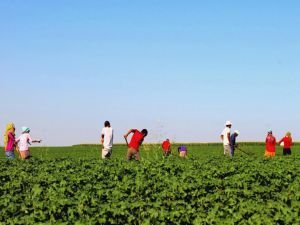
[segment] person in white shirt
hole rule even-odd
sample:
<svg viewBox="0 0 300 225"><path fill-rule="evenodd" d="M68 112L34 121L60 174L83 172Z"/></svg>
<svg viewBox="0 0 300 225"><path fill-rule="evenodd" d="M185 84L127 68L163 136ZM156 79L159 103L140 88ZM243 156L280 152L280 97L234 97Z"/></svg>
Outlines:
<svg viewBox="0 0 300 225"><path fill-rule="evenodd" d="M39 143L42 141L40 140L32 140L32 139L29 133L30 133L30 128L26 127L22 127L22 132L21 136L17 139L16 138L16 142L18 145L18 149L20 156L20 157L22 160L30 158L29 145L30 147L31 143Z"/></svg>
<svg viewBox="0 0 300 225"><path fill-rule="evenodd" d="M105 121L104 126L101 133L101 142L103 146L102 151L102 159L108 158L110 157L112 153L113 139L113 128L111 126L109 121Z"/></svg>
<svg viewBox="0 0 300 225"><path fill-rule="evenodd" d="M230 155L231 149L230 139L232 123L230 121L226 121L225 127L226 126L221 134L221 140L223 141L224 151L224 155Z"/></svg>

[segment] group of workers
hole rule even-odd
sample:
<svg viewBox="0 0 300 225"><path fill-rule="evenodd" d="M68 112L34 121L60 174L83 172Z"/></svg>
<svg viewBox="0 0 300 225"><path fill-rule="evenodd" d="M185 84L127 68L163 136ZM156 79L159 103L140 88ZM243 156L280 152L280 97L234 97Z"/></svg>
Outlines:
<svg viewBox="0 0 300 225"><path fill-rule="evenodd" d="M127 159L129 160L133 159L140 160L139 148L143 142L148 133L147 129L143 129L140 133L140 131L136 129L130 129L124 136L128 147L127 154ZM221 140L223 141L224 151L224 155L234 156L235 150L238 146L235 139L239 136L240 132L236 130L231 134L232 123L230 121L226 121L224 129L221 134ZM102 154L102 158L109 158L112 152L113 130L110 126L110 122L106 121L105 126L102 131L101 143L103 144ZM272 135L272 131L269 131L265 142L266 144L265 157L271 157L275 156L276 148L276 138ZM290 155L291 153L292 140L290 132L287 132L286 136L282 138L279 142L280 145L283 146L283 155ZM171 155L171 144L169 139L166 139L161 146L163 151L163 155L167 156ZM177 149L179 156L183 158L187 156L187 147L184 145L180 145ZM133 135L128 145L127 138L132 133Z"/></svg>
<svg viewBox="0 0 300 225"><path fill-rule="evenodd" d="M30 135L30 128L26 127L22 127L22 133L19 138L15 139L15 127L13 123L9 123L6 127L4 135L4 139L5 153L7 158L11 159L15 157L14 150L16 150L20 159L28 159L30 156L29 146L33 143L41 143L41 140L33 140ZM126 156L127 160L135 159L136 160L140 160L139 149L148 133L147 128L140 131L136 129L130 129L124 136L127 146L127 154ZM226 121L224 129L221 134L221 140L223 141L224 151L224 155L234 156L235 149L237 148L236 139L240 132L236 130L231 134L232 122ZM108 158L112 155L113 139L113 129L111 126L109 121L105 121L101 134L102 153L101 154L102 159ZM273 135L272 131L270 130L267 135L265 143L266 143L265 157L274 157L276 150L276 139ZM291 155L291 147L293 144L291 134L292 133L288 132L278 143L283 147L283 155ZM161 145L164 157L172 154L170 140L166 139ZM179 156L183 158L187 157L187 147L184 145L180 145L177 149ZM127 139L130 134L133 134L129 143Z"/></svg>
<svg viewBox="0 0 300 225"><path fill-rule="evenodd" d="M22 127L21 130L22 130L22 134L17 138L15 136L15 126L13 123L9 123L6 127L4 135L4 145L6 157L9 159L11 159L15 158L14 151L15 149L19 155L19 158L23 160L26 159L30 158L30 154L29 147L32 143L41 143L41 140L35 140L31 138L30 133L30 128L26 127Z"/></svg>
<svg viewBox="0 0 300 225"><path fill-rule="evenodd" d="M231 130L232 124L230 121L226 121L224 130L221 134L221 140L223 141L224 151L224 155L228 155L232 157L234 156L235 149L238 147L236 143L236 139L239 134L239 130L235 130L233 134L231 134ZM264 156L267 157L274 157L276 153L276 143L277 145L276 139L273 135L273 134L272 130L269 130L265 141L266 147ZM291 136L291 132L287 132L285 136L278 142L279 145L283 147L283 155L291 155L291 148L293 144L292 138Z"/></svg>
<svg viewBox="0 0 300 225"><path fill-rule="evenodd" d="M140 156L139 149L148 133L147 129L143 129L140 131L136 129L130 129L124 136L127 146L127 154L126 156L127 160L135 159L136 161L140 160ZM109 121L105 121L104 124L104 128L102 129L101 136L102 151L101 155L103 160L104 159L109 158L112 154L113 140L114 132L112 127L111 126ZM163 155L168 157L171 153L171 144L169 139L167 139L162 143ZM187 155L187 150L186 146L183 145L178 148L178 152L180 157L186 157ZM133 135L128 143L128 137L131 133Z"/></svg>

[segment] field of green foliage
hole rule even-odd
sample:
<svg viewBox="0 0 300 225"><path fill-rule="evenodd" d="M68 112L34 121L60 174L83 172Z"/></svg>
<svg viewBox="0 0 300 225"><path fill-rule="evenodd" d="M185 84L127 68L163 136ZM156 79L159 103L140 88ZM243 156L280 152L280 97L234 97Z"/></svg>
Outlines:
<svg viewBox="0 0 300 225"><path fill-rule="evenodd" d="M174 150L174 155L164 159L158 145L145 145L141 150L141 162L125 161L126 149L124 145L115 145L113 152L113 157L109 160L100 160L100 146L53 147L31 148L33 158L27 161L11 160L6 160L3 153L0 158L0 224L300 224L300 144L293 147L292 156L283 157L279 146L276 158L267 160L263 159L264 145L258 144L241 144L241 148L249 155L238 151L233 159L223 156L222 146L215 144L198 144L188 145L189 155L187 159L179 159Z"/></svg>

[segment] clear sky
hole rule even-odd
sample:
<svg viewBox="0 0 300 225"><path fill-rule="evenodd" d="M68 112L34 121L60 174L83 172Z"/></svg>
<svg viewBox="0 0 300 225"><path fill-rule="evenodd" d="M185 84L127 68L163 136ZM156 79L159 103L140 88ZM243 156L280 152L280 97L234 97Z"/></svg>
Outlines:
<svg viewBox="0 0 300 225"><path fill-rule="evenodd" d="M300 140L300 107L299 103L300 91L300 1L293 0L203 1L150 0L146 1L97 0L91 1L59 0L43 1L1 0L0 6L0 91L2 102L0 109L0 123L2 138L5 125L12 120L16 125L18 135L22 126L29 126L33 137L42 138L45 145L67 145L81 143L98 143L104 120L109 120L115 131L115 142L123 142L122 135L130 128L148 128L149 132L148 142L159 141L167 137L176 142L204 142L219 141L219 137L226 120L231 120L235 129L241 130L240 140L249 141L263 141L268 129L273 129L275 136L281 137L290 129L295 140Z"/></svg>

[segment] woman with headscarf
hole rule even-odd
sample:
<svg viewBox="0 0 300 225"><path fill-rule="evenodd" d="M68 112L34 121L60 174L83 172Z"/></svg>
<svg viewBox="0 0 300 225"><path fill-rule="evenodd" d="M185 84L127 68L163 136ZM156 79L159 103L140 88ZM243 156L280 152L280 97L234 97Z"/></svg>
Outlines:
<svg viewBox="0 0 300 225"><path fill-rule="evenodd" d="M13 123L8 123L10 124L7 124L4 134L4 144L6 157L9 159L14 159L15 139L15 127Z"/></svg>
<svg viewBox="0 0 300 225"><path fill-rule="evenodd" d="M19 146L20 157L22 160L30 158L29 145L30 147L31 143L39 143L42 141L40 140L32 140L32 139L29 133L30 133L30 128L26 127L22 127L22 132L21 136L17 139L16 138L16 143L20 145Z"/></svg>
<svg viewBox="0 0 300 225"><path fill-rule="evenodd" d="M279 141L279 145L283 144L283 155L291 155L291 147L293 144L291 134L291 132L287 132L285 136L286 137L284 137Z"/></svg>
<svg viewBox="0 0 300 225"><path fill-rule="evenodd" d="M273 135L273 132L270 130L268 133L268 134L265 141L266 145L265 157L274 157L276 152L276 139Z"/></svg>

